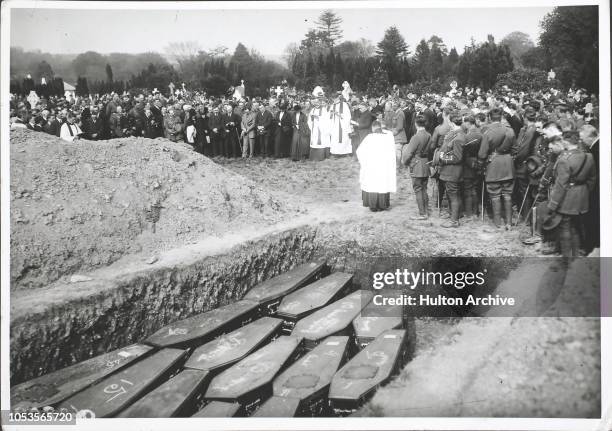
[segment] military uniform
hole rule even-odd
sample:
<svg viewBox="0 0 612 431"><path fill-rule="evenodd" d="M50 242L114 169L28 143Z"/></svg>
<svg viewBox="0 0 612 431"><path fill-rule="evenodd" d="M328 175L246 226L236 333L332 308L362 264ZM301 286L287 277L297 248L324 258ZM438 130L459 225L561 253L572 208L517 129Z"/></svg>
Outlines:
<svg viewBox="0 0 612 431"><path fill-rule="evenodd" d="M496 226L501 226L501 209L503 200L505 212L506 224L511 224L512 209L513 173L513 161L510 153L514 142L515 136L513 130L509 127L503 125L499 122L493 122L488 127L483 136L478 154L478 158L483 162L487 162L485 177L486 187L490 197L493 210L494 222Z"/></svg>
<svg viewBox="0 0 612 431"><path fill-rule="evenodd" d="M440 169L439 179L444 182L449 201L451 223L458 223L460 202L460 186L463 176L463 149L467 142L465 134L461 129L449 131L445 136L440 152L441 154L439 159Z"/></svg>
<svg viewBox="0 0 612 431"><path fill-rule="evenodd" d="M559 213L562 217L559 226L559 240L562 256L578 256L584 235L584 228L581 217L589 211L589 193L594 189L596 182L596 166L592 155L579 149L572 149L561 154L554 165L554 181L547 206L548 210Z"/></svg>
<svg viewBox="0 0 612 431"><path fill-rule="evenodd" d="M536 150L542 138L536 129L535 125L525 125L519 132L517 140L512 152L514 157L515 179L515 203L519 209L530 185L530 176L528 172L526 162L529 157L536 155ZM533 203L533 196L531 192L526 198L520 217L525 217L529 211Z"/></svg>
<svg viewBox="0 0 612 431"><path fill-rule="evenodd" d="M445 135L452 129L448 123L444 123L435 127L428 146L428 155L430 159L432 159L434 152L442 146ZM445 191L444 183L440 181L438 183L438 207L442 209L442 203Z"/></svg>
<svg viewBox="0 0 612 431"><path fill-rule="evenodd" d="M479 175L477 170L478 160L478 153L482 138L482 134L478 128L472 128L466 136L466 143L463 150L463 171L462 186L463 206L465 217L472 217L477 211L478 203L476 187Z"/></svg>
<svg viewBox="0 0 612 431"><path fill-rule="evenodd" d="M412 184L415 195L420 216L428 216L428 202L427 187L429 175L429 170L427 150L431 135L424 129L416 132L412 137L407 145L403 148L401 160L402 164L409 166L412 180Z"/></svg>

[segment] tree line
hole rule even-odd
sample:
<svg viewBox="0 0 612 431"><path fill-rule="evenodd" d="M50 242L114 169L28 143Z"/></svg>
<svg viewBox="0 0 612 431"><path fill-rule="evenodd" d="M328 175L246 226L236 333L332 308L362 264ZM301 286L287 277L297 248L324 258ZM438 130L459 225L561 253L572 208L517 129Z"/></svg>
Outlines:
<svg viewBox="0 0 612 431"><path fill-rule="evenodd" d="M11 91L25 93L32 85L22 77L31 73L35 88L44 76L48 84L45 91L60 95L59 76L69 76L77 81L77 94L129 91L138 88L157 89L166 94L171 81L179 88L182 82L190 88L204 88L212 95L225 94L230 86L237 85L244 79L250 96L265 96L269 88L285 80L299 89L310 91L316 84L331 90L339 89L343 80L349 81L353 89L376 93L383 92L395 84L420 92L427 90L446 91L451 80L457 80L460 86L477 86L487 90L499 84L502 80L524 89L544 80L546 71L553 69L557 75L557 84L562 87L579 86L595 92L598 88L598 11L596 6L555 7L541 22L542 32L536 45L525 33L512 32L499 42L489 35L486 41L473 41L459 54L455 46L449 49L440 36L434 35L417 43L413 52L395 25L387 28L382 39L376 45L365 39L343 41L342 18L331 10L324 11L302 40L287 47L284 57L286 66L264 58L261 54L239 42L232 53L223 45L204 51L197 42L172 43L165 48L165 57L158 53L104 55L91 51L73 57L24 52L18 48L11 48Z"/></svg>

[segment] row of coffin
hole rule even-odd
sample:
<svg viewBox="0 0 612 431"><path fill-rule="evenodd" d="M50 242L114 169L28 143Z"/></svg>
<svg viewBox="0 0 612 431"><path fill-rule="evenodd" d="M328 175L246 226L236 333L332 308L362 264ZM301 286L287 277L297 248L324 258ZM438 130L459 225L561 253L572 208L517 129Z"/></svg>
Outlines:
<svg viewBox="0 0 612 431"><path fill-rule="evenodd" d="M339 272L320 278L326 271L325 262L309 262L256 286L241 300L171 324L158 330L143 342L110 352L10 388L12 409L49 406L79 412L80 416L111 417L216 417L248 415L270 417L317 416L350 412L356 408L399 369L411 347L401 314L384 317L365 317L361 311L371 305L372 291L351 291L352 275Z"/></svg>

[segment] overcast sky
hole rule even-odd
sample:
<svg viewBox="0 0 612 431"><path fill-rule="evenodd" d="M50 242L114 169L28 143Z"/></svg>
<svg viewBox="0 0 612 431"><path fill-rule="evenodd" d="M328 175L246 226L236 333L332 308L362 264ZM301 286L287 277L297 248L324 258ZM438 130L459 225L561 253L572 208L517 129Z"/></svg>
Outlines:
<svg viewBox="0 0 612 431"><path fill-rule="evenodd" d="M239 41L267 56L280 56L290 42L299 42L321 12L320 10L75 10L36 8L32 9L13 9L11 17L11 46L20 46L27 50L39 49L44 52L57 53L79 53L91 50L103 53L117 52L134 53L149 51L163 52L169 42L196 41L205 49L221 45L229 47L231 53ZM493 34L497 42L512 31L526 32L536 43L539 33L539 22L552 7L516 8L442 9L340 9L336 11L343 21L344 40L369 39L375 44L382 38L386 27L396 25L407 42L412 53L420 39L436 34L442 38L449 48L456 46L460 54L473 36L477 42L486 40L487 34Z"/></svg>

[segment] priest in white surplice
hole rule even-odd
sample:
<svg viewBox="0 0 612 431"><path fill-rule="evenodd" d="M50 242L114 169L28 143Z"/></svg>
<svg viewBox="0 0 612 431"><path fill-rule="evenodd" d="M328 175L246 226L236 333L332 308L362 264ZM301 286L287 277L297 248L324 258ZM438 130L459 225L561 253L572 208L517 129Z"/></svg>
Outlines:
<svg viewBox="0 0 612 431"><path fill-rule="evenodd" d="M311 131L310 138L310 160L319 161L323 160L329 156L330 143L329 120L329 113L326 104L325 98L321 97L312 101L313 106L308 115L308 125Z"/></svg>
<svg viewBox="0 0 612 431"><path fill-rule="evenodd" d="M349 104L345 101L343 96L339 95L336 102L330 107L330 151L332 155L346 155L352 153L352 148L351 141L349 134L351 131L351 113Z"/></svg>
<svg viewBox="0 0 612 431"><path fill-rule="evenodd" d="M362 193L363 206L369 207L373 211L378 211L387 209L390 204L390 193L396 193L396 164L395 141L392 133L382 130L379 120L372 123L372 133L366 136L357 149L356 152L360 165L360 182Z"/></svg>

